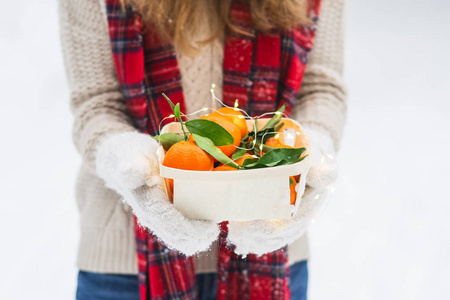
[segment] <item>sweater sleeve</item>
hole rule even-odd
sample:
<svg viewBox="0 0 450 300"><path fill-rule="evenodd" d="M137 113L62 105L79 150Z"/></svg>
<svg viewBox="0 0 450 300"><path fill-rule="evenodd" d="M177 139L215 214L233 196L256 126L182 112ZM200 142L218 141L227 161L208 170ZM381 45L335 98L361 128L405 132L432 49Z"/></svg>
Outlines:
<svg viewBox="0 0 450 300"><path fill-rule="evenodd" d="M98 145L108 137L117 133L135 130L128 116L126 107L116 75L113 61L105 12L100 0L59 0L60 33L65 66L69 84L71 108L74 117L73 134L74 144L88 168L95 172L95 162Z"/></svg>
<svg viewBox="0 0 450 300"><path fill-rule="evenodd" d="M293 109L293 117L303 125L329 134L333 140L335 149L338 149L346 117L346 93L343 81L343 64L344 4L345 0L323 0L314 45L309 57L309 60L297 101Z"/></svg>

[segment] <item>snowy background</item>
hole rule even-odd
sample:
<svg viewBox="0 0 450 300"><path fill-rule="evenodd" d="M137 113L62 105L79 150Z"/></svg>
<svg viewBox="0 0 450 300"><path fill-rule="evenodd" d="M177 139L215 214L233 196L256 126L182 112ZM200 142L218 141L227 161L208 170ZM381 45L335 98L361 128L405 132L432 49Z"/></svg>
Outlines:
<svg viewBox="0 0 450 300"><path fill-rule="evenodd" d="M349 2L347 12L346 77L349 93L348 121L339 157L340 177L335 194L327 209L311 231L310 299L442 299L448 296L450 261L449 215L450 211L449 183L450 75L450 6L446 0L413 1L366 0ZM80 160L71 142L71 116L68 103L68 92L59 43L56 1L4 1L0 13L0 82L1 90L0 113L2 146L0 152L1 199L0 204L0 299L73 299L76 285L75 259L78 236L78 219L74 197L74 182Z"/></svg>

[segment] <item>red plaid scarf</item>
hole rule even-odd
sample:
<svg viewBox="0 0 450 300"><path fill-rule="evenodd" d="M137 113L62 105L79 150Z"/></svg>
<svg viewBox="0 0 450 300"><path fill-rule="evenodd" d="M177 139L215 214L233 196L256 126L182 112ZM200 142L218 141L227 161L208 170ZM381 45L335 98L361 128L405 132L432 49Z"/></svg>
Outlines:
<svg viewBox="0 0 450 300"><path fill-rule="evenodd" d="M288 104L286 111L289 114L297 96L306 66L308 54L312 48L315 27L300 26L280 34L275 31L267 33L257 32L252 28L248 5L241 1L234 1L230 12L235 24L251 35L231 34L226 36L224 57L223 84L223 103L232 106L237 98L241 107L253 115L271 112L284 103ZM183 112L185 106L180 73L173 45L161 43L153 31L147 26L145 31L140 16L132 6L122 7L119 0L106 0L109 29L113 55L118 79L131 117L135 125L140 131L154 135L158 133L161 120L171 114L171 110L161 93L167 94L174 103L179 103ZM221 224L221 233L219 239L217 299L223 300L252 299L250 300L289 299L287 253L286 247L259 257L251 254L244 258L235 254L232 245L227 244L226 222ZM195 280L195 271L192 257L186 257L168 248L149 230L136 225L136 237L141 300L172 299L189 300L198 298ZM310 0L310 17L316 23L321 0Z"/></svg>

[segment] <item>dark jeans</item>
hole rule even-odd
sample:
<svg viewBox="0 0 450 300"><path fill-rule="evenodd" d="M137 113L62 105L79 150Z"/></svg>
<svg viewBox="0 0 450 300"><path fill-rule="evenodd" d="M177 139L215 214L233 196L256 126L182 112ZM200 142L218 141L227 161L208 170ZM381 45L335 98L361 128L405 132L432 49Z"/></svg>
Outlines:
<svg viewBox="0 0 450 300"><path fill-rule="evenodd" d="M78 284L76 298L78 300L139 300L138 280L136 275L128 275L106 274L80 271L78 275ZM289 285L291 292L291 300L306 300L308 278L307 261L302 261L291 266L290 271L290 280ZM197 274L197 281L199 292L199 300L212 300L216 299L217 281L217 276L215 273Z"/></svg>

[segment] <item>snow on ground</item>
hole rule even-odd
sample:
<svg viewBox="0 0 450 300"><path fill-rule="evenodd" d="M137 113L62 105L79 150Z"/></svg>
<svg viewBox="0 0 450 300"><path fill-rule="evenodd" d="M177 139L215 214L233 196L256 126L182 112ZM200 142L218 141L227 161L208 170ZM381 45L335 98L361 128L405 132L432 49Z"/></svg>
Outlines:
<svg viewBox="0 0 450 300"><path fill-rule="evenodd" d="M449 277L450 261L450 242L447 228L450 224L447 215L450 208L448 192L450 143L447 138L450 127L450 104L448 92L450 81L450 23L447 18L450 7L444 0L420 1L371 1L352 1L348 6L346 58L346 76L349 92L348 121L339 157L340 177L335 194L326 211L311 230L310 299L441 299L446 295L444 280ZM0 174L3 199L0 203L0 233L3 241L0 250L0 299L73 299L76 283L75 259L78 235L78 219L74 197L74 181L80 160L71 142L71 117L68 105L68 91L58 40L56 1L17 1L8 1L0 12L0 84L3 92L0 104L1 122Z"/></svg>

